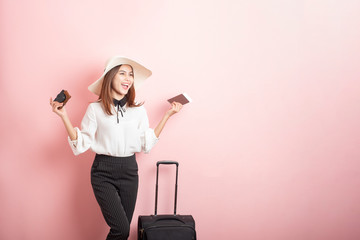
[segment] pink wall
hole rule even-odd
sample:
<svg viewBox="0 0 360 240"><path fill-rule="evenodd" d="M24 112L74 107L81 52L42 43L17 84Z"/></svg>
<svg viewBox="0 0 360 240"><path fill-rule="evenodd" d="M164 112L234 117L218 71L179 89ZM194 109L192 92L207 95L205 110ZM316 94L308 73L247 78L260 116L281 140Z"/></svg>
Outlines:
<svg viewBox="0 0 360 240"><path fill-rule="evenodd" d="M0 0L0 97L1 116L0 219L0 239L96 240L105 238L107 229L93 195L90 183L90 168L94 154L90 152L74 157L66 140L66 133L59 118L51 112L48 100L64 88L72 94L67 110L74 124L79 125L88 103L96 99L87 89L88 85L100 76L106 59L115 54L130 56L141 61L153 71L153 75L138 93L138 100L145 100L151 125L155 126L168 106L165 99L185 91L195 100L169 122L161 136L161 140L149 155L139 154L140 179L139 195L130 239L136 239L137 215L152 214L154 207L155 161L172 159L180 162L178 213L192 214L196 220L199 239L222 239L267 240L360 239L360 164L359 159L360 79L360 2L356 0L333 1L323 0L189 1L120 1L116 0L96 1L50 1L42 0L24 1ZM163 168L159 213L171 211L173 200L171 170Z"/></svg>

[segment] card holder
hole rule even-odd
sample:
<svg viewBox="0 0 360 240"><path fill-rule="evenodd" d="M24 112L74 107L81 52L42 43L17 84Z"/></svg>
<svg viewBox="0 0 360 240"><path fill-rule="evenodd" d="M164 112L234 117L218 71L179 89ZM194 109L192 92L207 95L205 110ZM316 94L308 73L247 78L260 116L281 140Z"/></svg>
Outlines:
<svg viewBox="0 0 360 240"><path fill-rule="evenodd" d="M69 91L63 90L56 96L57 97L53 100L59 102L59 103L63 103L63 106L65 106L65 105L71 97L69 93L67 92ZM59 107L60 110L63 107Z"/></svg>

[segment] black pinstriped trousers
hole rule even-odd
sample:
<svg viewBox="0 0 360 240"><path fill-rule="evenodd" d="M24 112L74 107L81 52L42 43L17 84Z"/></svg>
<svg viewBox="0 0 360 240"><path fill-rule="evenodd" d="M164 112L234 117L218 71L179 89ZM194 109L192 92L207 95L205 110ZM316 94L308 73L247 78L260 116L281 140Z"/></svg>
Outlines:
<svg viewBox="0 0 360 240"><path fill-rule="evenodd" d="M130 225L134 210L137 196L138 186L138 168L135 155L128 157L115 157L104 155L100 155L96 154L94 162L91 168L91 182L95 196L106 222L110 228L109 234L107 236L106 240L126 240L129 235Z"/></svg>

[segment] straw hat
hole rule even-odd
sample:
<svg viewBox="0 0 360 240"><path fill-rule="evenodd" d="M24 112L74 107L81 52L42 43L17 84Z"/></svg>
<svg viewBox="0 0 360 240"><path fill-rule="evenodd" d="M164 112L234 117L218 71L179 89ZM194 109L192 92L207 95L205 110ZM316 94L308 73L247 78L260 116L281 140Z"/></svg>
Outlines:
<svg viewBox="0 0 360 240"><path fill-rule="evenodd" d="M115 56L108 60L106 64L106 67L102 76L88 87L89 90L97 95L100 95L102 85L104 77L110 70L117 66L125 64L129 65L133 68L134 76L134 85L135 89L138 89L144 82L147 78L151 76L152 72L137 62L126 57L122 56Z"/></svg>

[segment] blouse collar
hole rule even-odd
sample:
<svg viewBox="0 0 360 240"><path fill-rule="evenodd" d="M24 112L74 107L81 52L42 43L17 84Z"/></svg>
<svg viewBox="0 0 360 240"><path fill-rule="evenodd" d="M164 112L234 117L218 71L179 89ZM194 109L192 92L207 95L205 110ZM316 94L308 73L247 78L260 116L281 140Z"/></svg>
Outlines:
<svg viewBox="0 0 360 240"><path fill-rule="evenodd" d="M121 108L124 107L127 101L127 99L125 95L121 100L118 100L114 98L113 99L114 106L116 107L120 106Z"/></svg>
<svg viewBox="0 0 360 240"><path fill-rule="evenodd" d="M119 123L119 117L118 113L120 112L122 117L124 116L123 113L124 112L126 111L124 107L127 101L127 99L125 95L121 100L116 100L118 99L113 98L113 102L115 107L117 110L116 112L117 116L117 123Z"/></svg>

